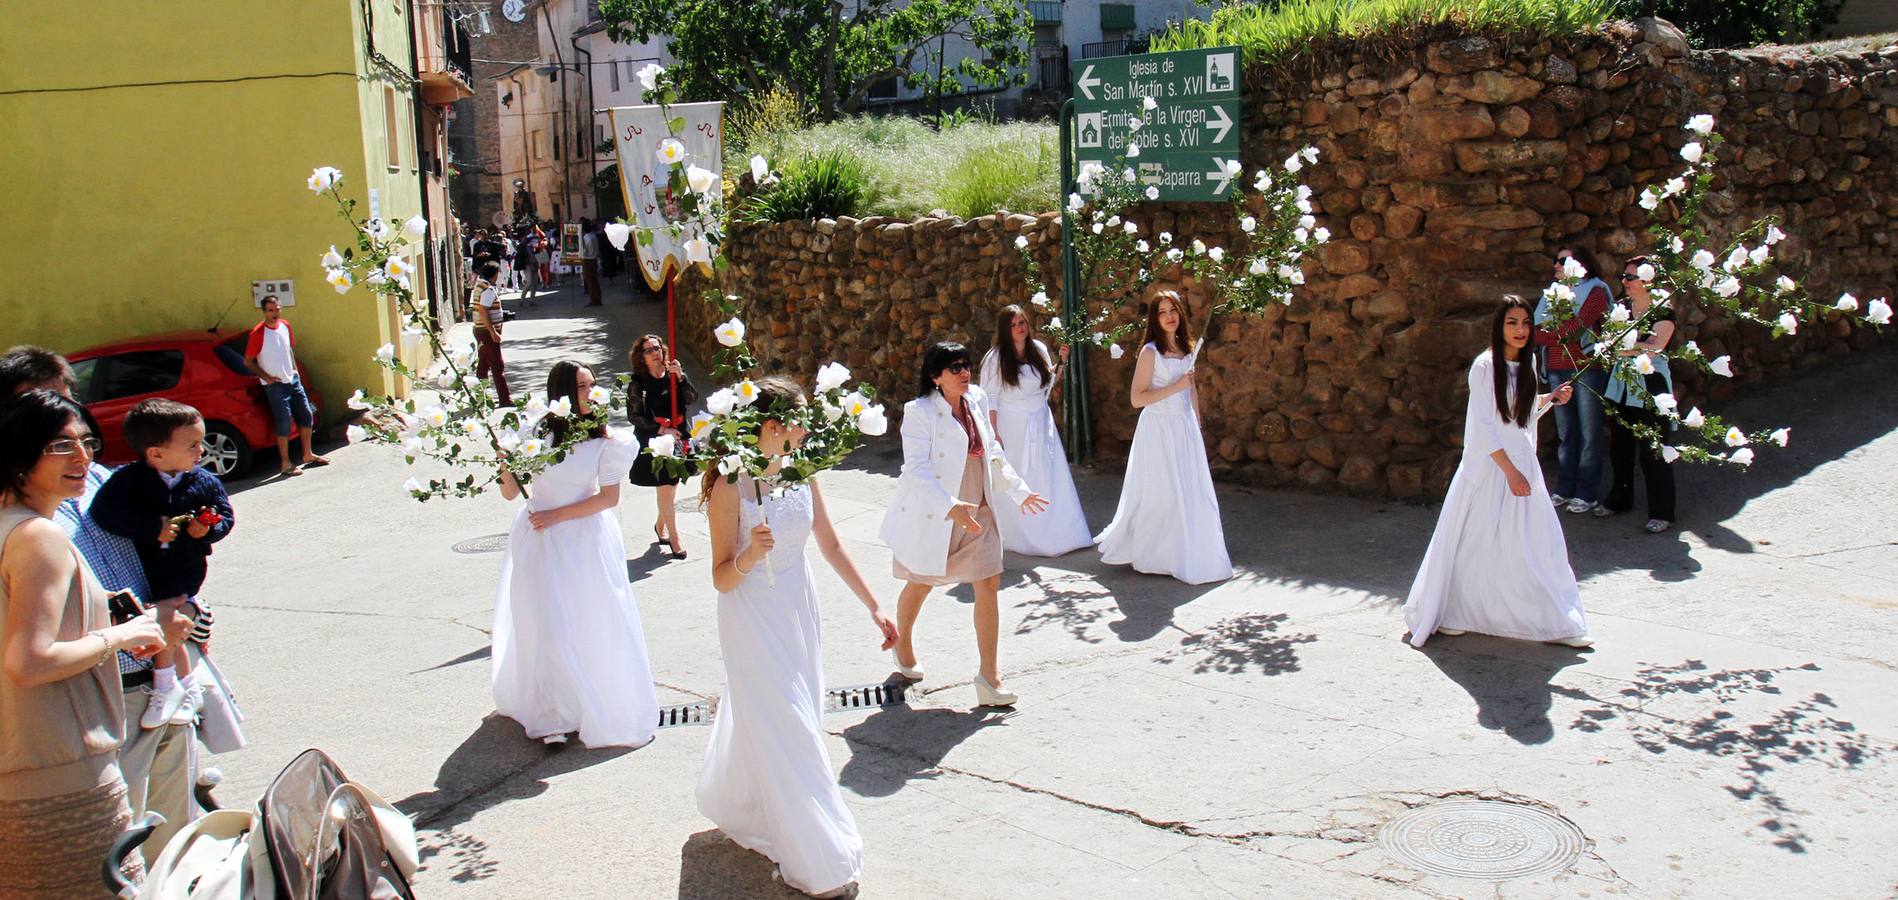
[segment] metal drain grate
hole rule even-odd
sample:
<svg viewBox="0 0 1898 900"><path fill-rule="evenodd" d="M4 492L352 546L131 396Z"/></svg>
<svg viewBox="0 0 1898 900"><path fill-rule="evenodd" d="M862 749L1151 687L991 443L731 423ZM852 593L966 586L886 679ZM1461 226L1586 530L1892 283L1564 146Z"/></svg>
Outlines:
<svg viewBox="0 0 1898 900"><path fill-rule="evenodd" d="M493 535L470 539L459 542L451 546L454 552L464 554L477 554L503 551L507 549L509 536L507 533Z"/></svg>
<svg viewBox="0 0 1898 900"><path fill-rule="evenodd" d="M906 702L910 683L900 679L893 679L886 682L833 689L826 692L826 712L833 712L898 705Z"/></svg>
<svg viewBox="0 0 1898 900"><path fill-rule="evenodd" d="M1572 822L1536 807L1495 801L1461 800L1432 804L1414 809L1386 823L1378 832L1379 847L1408 866L1430 874L1495 882L1531 878L1568 870L1583 850L1587 839Z"/></svg>
<svg viewBox="0 0 1898 900"><path fill-rule="evenodd" d="M676 705L660 708L658 728L666 728L710 724L712 716L711 703L704 701Z"/></svg>

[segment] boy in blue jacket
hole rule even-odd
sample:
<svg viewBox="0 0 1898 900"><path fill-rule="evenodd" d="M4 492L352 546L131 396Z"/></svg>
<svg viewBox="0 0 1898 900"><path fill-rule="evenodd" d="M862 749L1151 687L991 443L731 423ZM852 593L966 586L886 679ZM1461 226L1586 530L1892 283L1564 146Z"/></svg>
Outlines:
<svg viewBox="0 0 1898 900"><path fill-rule="evenodd" d="M101 527L133 542L162 618L178 614L185 604L197 605L196 596L206 577L212 544L224 538L234 525L234 513L220 479L198 466L206 430L201 414L191 406L164 399L150 399L133 406L123 421L124 437L140 459L117 470L98 491L89 512ZM163 651L154 657L153 698L140 723L146 730L195 717L200 695L188 654L182 648Z"/></svg>

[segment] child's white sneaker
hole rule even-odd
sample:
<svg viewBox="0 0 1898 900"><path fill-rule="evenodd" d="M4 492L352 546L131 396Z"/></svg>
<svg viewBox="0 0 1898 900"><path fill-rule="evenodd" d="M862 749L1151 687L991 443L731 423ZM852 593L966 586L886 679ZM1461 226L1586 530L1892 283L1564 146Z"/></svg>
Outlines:
<svg viewBox="0 0 1898 900"><path fill-rule="evenodd" d="M189 694L181 687L174 687L171 691L163 693L154 690L140 721L141 728L149 730L159 728L170 723L187 701Z"/></svg>
<svg viewBox="0 0 1898 900"><path fill-rule="evenodd" d="M170 719L170 724L181 726L190 725L194 723L203 705L203 687L193 690L180 692L186 696L185 701Z"/></svg>

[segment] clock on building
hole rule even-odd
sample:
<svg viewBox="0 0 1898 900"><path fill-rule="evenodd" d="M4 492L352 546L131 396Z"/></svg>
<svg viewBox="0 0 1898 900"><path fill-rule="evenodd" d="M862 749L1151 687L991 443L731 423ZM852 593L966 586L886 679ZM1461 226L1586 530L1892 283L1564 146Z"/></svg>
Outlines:
<svg viewBox="0 0 1898 900"><path fill-rule="evenodd" d="M504 0L501 6L501 11L507 20L517 23L523 21L526 16L526 5L524 0Z"/></svg>

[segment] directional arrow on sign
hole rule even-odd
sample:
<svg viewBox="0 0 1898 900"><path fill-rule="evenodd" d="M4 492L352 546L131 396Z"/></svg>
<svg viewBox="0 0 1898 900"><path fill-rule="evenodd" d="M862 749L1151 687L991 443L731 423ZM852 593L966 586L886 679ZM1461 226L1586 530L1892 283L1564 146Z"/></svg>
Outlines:
<svg viewBox="0 0 1898 900"><path fill-rule="evenodd" d="M1211 109L1212 119L1204 123L1204 127L1214 131L1212 142L1217 143L1223 140L1234 124L1221 105L1213 105Z"/></svg>
<svg viewBox="0 0 1898 900"><path fill-rule="evenodd" d="M1094 70L1094 65L1087 65L1081 75L1076 81L1076 86L1083 94L1086 100L1094 100L1093 88L1100 85L1100 79L1091 76Z"/></svg>
<svg viewBox="0 0 1898 900"><path fill-rule="evenodd" d="M1227 161L1219 157L1215 156L1213 160L1214 167L1217 171L1206 172L1206 176L1216 182L1212 192L1216 197L1225 194L1235 174L1229 170Z"/></svg>

